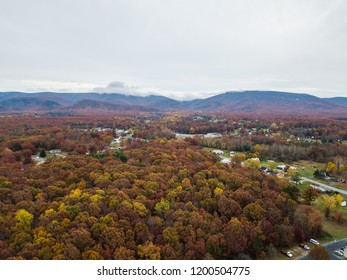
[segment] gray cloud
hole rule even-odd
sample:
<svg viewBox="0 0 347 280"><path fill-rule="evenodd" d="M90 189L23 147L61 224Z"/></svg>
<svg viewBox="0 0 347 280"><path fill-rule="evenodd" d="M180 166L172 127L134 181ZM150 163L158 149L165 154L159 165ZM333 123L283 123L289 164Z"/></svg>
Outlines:
<svg viewBox="0 0 347 280"><path fill-rule="evenodd" d="M126 85L124 82L116 81L114 81L110 83L105 87L97 87L93 89L94 92L103 93L118 93L130 95L135 95L140 93L137 87L133 86Z"/></svg>
<svg viewBox="0 0 347 280"><path fill-rule="evenodd" d="M190 100L199 98L208 97L220 93L225 92L225 90L217 91L206 92L202 91L170 91L162 90L158 88L141 88L137 86L131 85L127 85L126 83L119 81L114 81L103 87L96 87L91 90L92 92L103 93L119 93L129 95L143 96L156 95L166 96L173 99L180 100Z"/></svg>

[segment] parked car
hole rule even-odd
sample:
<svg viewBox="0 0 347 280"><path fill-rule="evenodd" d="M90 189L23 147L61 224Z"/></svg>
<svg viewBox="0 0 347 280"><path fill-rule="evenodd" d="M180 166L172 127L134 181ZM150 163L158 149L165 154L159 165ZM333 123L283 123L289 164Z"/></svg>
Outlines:
<svg viewBox="0 0 347 280"><path fill-rule="evenodd" d="M316 245L319 245L320 244L317 240L313 239L310 239L310 242Z"/></svg>
<svg viewBox="0 0 347 280"><path fill-rule="evenodd" d="M310 247L308 245L304 244L300 244L299 246L306 250L310 250Z"/></svg>
<svg viewBox="0 0 347 280"><path fill-rule="evenodd" d="M337 250L335 251L334 252L334 253L340 256L344 256L344 252L341 250Z"/></svg>
<svg viewBox="0 0 347 280"><path fill-rule="evenodd" d="M291 258L293 257L293 253L290 251L286 251L282 250L281 253L282 253L288 257Z"/></svg>

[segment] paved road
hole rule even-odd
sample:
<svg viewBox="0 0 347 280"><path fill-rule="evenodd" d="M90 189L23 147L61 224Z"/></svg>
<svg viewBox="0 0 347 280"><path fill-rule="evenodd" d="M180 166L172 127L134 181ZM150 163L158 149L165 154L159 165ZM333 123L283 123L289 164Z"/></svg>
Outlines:
<svg viewBox="0 0 347 280"><path fill-rule="evenodd" d="M321 245L324 246L326 248L329 253L331 259L334 260L342 260L342 258L335 255L334 252L334 251L339 249L345 246L347 246L347 238L327 243ZM304 257L300 258L300 260L308 260L308 258L306 254ZM312 248L316 245L311 244L308 245Z"/></svg>
<svg viewBox="0 0 347 280"><path fill-rule="evenodd" d="M313 183L317 185L331 190L334 191L338 192L342 194L347 195L347 191L339 189L335 187L333 187L329 185L322 183L318 181L313 180L305 177L301 177L301 178L303 181L307 181Z"/></svg>

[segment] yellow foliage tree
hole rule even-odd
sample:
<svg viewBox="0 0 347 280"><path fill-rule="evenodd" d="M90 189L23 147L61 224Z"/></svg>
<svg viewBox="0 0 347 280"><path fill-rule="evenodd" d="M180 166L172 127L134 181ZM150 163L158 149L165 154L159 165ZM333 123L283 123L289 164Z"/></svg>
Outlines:
<svg viewBox="0 0 347 280"><path fill-rule="evenodd" d="M325 194L321 196L321 202L322 204L325 209L325 216L328 218L330 215L331 210L335 210L339 208L340 207L343 200L343 198L341 195L337 194L330 196Z"/></svg>
<svg viewBox="0 0 347 280"><path fill-rule="evenodd" d="M16 213L15 215L17 223L17 225L16 223L17 228L25 230L28 229L30 229L34 218L34 215L33 215L26 210L24 209L19 209Z"/></svg>
<svg viewBox="0 0 347 280"><path fill-rule="evenodd" d="M222 191L224 190L218 187L214 190L214 194L217 196L223 194L224 191Z"/></svg>
<svg viewBox="0 0 347 280"><path fill-rule="evenodd" d="M321 196L322 201L322 205L326 208L331 208L329 209L334 210L338 208L339 208L343 200L343 198L341 195L337 194L330 196L325 194Z"/></svg>
<svg viewBox="0 0 347 280"><path fill-rule="evenodd" d="M102 260L103 258L99 253L93 250L89 250L85 251L82 255L82 259L85 260Z"/></svg>
<svg viewBox="0 0 347 280"><path fill-rule="evenodd" d="M332 162L328 162L326 169L327 174L328 173L332 173L331 174L335 173L337 169L335 164Z"/></svg>
<svg viewBox="0 0 347 280"><path fill-rule="evenodd" d="M259 169L261 165L260 161L259 160L247 159L248 160L244 161L244 165L248 167L254 168L255 169Z"/></svg>
<svg viewBox="0 0 347 280"><path fill-rule="evenodd" d="M277 168L278 164L278 163L274 161L269 161L271 162L268 162L269 169L272 171Z"/></svg>
<svg viewBox="0 0 347 280"><path fill-rule="evenodd" d="M148 211L144 204L140 202L136 202L136 200L133 204L135 210L141 217L145 217L147 215Z"/></svg>

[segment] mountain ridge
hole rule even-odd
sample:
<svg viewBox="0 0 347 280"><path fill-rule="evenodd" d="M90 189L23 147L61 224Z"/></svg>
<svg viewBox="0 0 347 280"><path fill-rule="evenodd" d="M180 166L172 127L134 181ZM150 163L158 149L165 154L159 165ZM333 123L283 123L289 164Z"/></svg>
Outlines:
<svg viewBox="0 0 347 280"><path fill-rule="evenodd" d="M343 114L347 114L347 97L321 98L309 94L274 91L254 91L230 91L202 99L196 99L188 101L180 101L163 96L155 95L145 96L127 95L116 93L68 93L46 92L29 93L19 92L0 92L0 112L5 113L28 112L54 112L61 111L65 112L94 111L128 111L151 112L190 111L261 114L267 112L282 114Z"/></svg>

